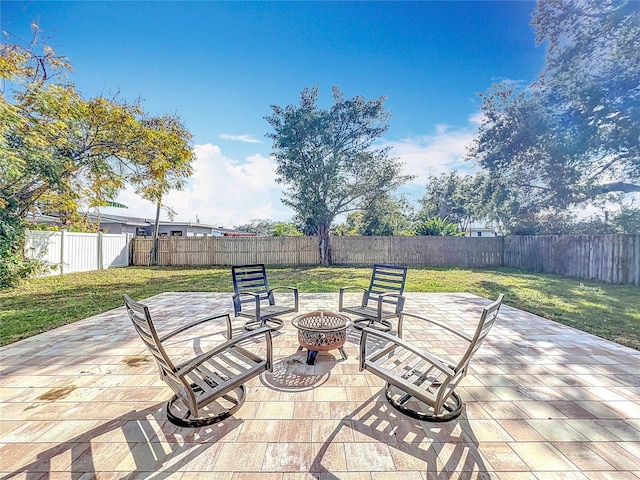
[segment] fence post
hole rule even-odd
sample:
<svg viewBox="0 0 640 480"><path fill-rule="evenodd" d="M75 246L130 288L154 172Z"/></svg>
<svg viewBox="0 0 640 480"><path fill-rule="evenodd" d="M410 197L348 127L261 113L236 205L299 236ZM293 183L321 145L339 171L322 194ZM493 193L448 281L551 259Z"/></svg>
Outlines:
<svg viewBox="0 0 640 480"><path fill-rule="evenodd" d="M127 266L129 266L133 265L133 241L134 235L131 233L127 233L127 238L126 240L128 256L127 259Z"/></svg>
<svg viewBox="0 0 640 480"><path fill-rule="evenodd" d="M60 250L61 248L60 255L60 275L64 275L64 258L65 238L65 229L61 230L61 235Z"/></svg>
<svg viewBox="0 0 640 480"><path fill-rule="evenodd" d="M98 232L97 239L98 244L97 247L97 269L100 270L104 269L103 240L103 232Z"/></svg>

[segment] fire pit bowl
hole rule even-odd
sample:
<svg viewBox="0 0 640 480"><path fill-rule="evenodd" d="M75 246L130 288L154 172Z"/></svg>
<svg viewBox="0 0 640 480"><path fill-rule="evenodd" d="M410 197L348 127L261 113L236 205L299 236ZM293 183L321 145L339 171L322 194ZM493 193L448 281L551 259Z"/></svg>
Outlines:
<svg viewBox="0 0 640 480"><path fill-rule="evenodd" d="M344 351L343 346L346 340L347 328L353 323L350 319L337 313L326 310L318 310L298 316L292 320L292 325L298 329L298 340L300 344L300 349L304 348L308 348L307 365L314 365L315 359L319 351L326 351L338 349L345 360L348 357Z"/></svg>

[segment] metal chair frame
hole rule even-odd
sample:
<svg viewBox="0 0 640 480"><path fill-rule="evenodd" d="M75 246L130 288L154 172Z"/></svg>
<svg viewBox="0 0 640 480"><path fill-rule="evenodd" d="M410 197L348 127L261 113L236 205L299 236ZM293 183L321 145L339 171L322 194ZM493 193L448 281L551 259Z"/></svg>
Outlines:
<svg viewBox="0 0 640 480"><path fill-rule="evenodd" d="M175 425L190 427L198 427L218 422L232 415L242 406L246 395L244 383L265 371L272 371L273 353L271 331L266 327L233 338L231 319L227 313L200 319L182 326L163 335L159 335L147 306L133 300L125 294L123 296L127 312L138 334L156 361L160 378L173 390L174 396L167 402L167 417ZM212 349L180 363L175 363L168 354L163 344L169 339L203 323L223 318L226 320L226 332L227 340ZM255 339L264 335L266 358L261 357L240 346L244 342Z"/></svg>
<svg viewBox="0 0 640 480"><path fill-rule="evenodd" d="M368 288L357 286L345 286L340 289L339 300L339 311L355 316L354 327L361 329L365 326L383 331L389 331L392 327L391 319L398 318L403 311L405 300L403 293L406 281L407 267L391 265L374 264L370 284ZM345 305L345 294L355 290L362 291L361 303L357 305Z"/></svg>
<svg viewBox="0 0 640 480"><path fill-rule="evenodd" d="M398 337L367 327L363 328L359 350L359 371L367 370L386 381L385 396L392 406L407 415L420 420L440 422L454 419L460 415L463 405L461 397L454 390L467 373L469 362L484 340L495 322L504 296L500 295L497 300L484 308L474 334L470 336L441 323L420 315L404 312L402 317L412 317L424 321L441 328L468 342L468 346L465 352L457 362L452 362L423 350ZM369 339L382 341L385 346L379 350L369 353L367 343Z"/></svg>
<svg viewBox="0 0 640 480"><path fill-rule="evenodd" d="M267 280L266 268L264 264L232 266L232 276L234 292L233 299L234 313L235 317L241 316L251 319L245 323L244 328L250 331L267 325L273 330L280 330L285 323L278 316L298 312L298 289L290 286L279 286L270 289ZM293 297L293 305L277 305L274 293L279 290L287 290Z"/></svg>

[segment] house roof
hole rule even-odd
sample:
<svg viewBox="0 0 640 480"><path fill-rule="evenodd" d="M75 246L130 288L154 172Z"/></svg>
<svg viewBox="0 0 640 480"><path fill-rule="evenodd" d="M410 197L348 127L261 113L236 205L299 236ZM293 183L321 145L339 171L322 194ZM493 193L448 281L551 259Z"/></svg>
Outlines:
<svg viewBox="0 0 640 480"><path fill-rule="evenodd" d="M37 224L52 224L59 223L59 218L57 217L42 214L38 213L32 214L31 213L27 215L26 219L33 222Z"/></svg>
<svg viewBox="0 0 640 480"><path fill-rule="evenodd" d="M122 216L117 215L103 214L98 215L96 214L88 214L91 221L103 223L118 223L126 225L139 226L148 226L155 223L155 220L143 218Z"/></svg>
<svg viewBox="0 0 640 480"><path fill-rule="evenodd" d="M110 214L100 214L90 213L88 216L92 222L99 222L103 224L114 223L131 226L140 226L147 227L155 224L155 218L146 218L116 215ZM213 231L217 231L223 235L234 236L254 236L256 234L209 224L194 222L159 221L159 225L164 226L174 226L179 227L211 229ZM38 223L55 223L59 222L59 217L38 214L28 217Z"/></svg>

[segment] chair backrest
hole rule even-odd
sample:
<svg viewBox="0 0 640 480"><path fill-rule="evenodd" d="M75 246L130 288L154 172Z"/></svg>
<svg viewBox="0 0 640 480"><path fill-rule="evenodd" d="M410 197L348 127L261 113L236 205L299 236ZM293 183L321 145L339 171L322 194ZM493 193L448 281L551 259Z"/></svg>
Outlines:
<svg viewBox="0 0 640 480"><path fill-rule="evenodd" d="M148 349L154 357L159 370L160 377L163 379L168 375L177 382L182 383L174 374L175 367L166 352L161 343L147 306L134 301L125 294L123 296L127 312L138 334Z"/></svg>
<svg viewBox="0 0 640 480"><path fill-rule="evenodd" d="M272 306L275 302L274 297L269 291L265 265L263 264L255 264L251 265L232 266L232 275L234 292L236 296L234 298L234 308L236 312L240 311L243 304L255 304L255 299L249 296L239 296L238 294L245 292L251 292L259 295L261 300L268 300Z"/></svg>
<svg viewBox="0 0 640 480"><path fill-rule="evenodd" d="M494 324L499 312L503 299L504 295L500 294L497 300L483 308L482 314L474 335L465 353L454 370L458 372L467 368L470 360L481 345Z"/></svg>
<svg viewBox="0 0 640 480"><path fill-rule="evenodd" d="M369 288L365 295L363 302L366 304L370 297L376 299L379 294L384 293L394 293L402 295L405 286L407 273L407 267L402 266L375 264L373 270ZM397 299L391 298L385 303L397 303Z"/></svg>

